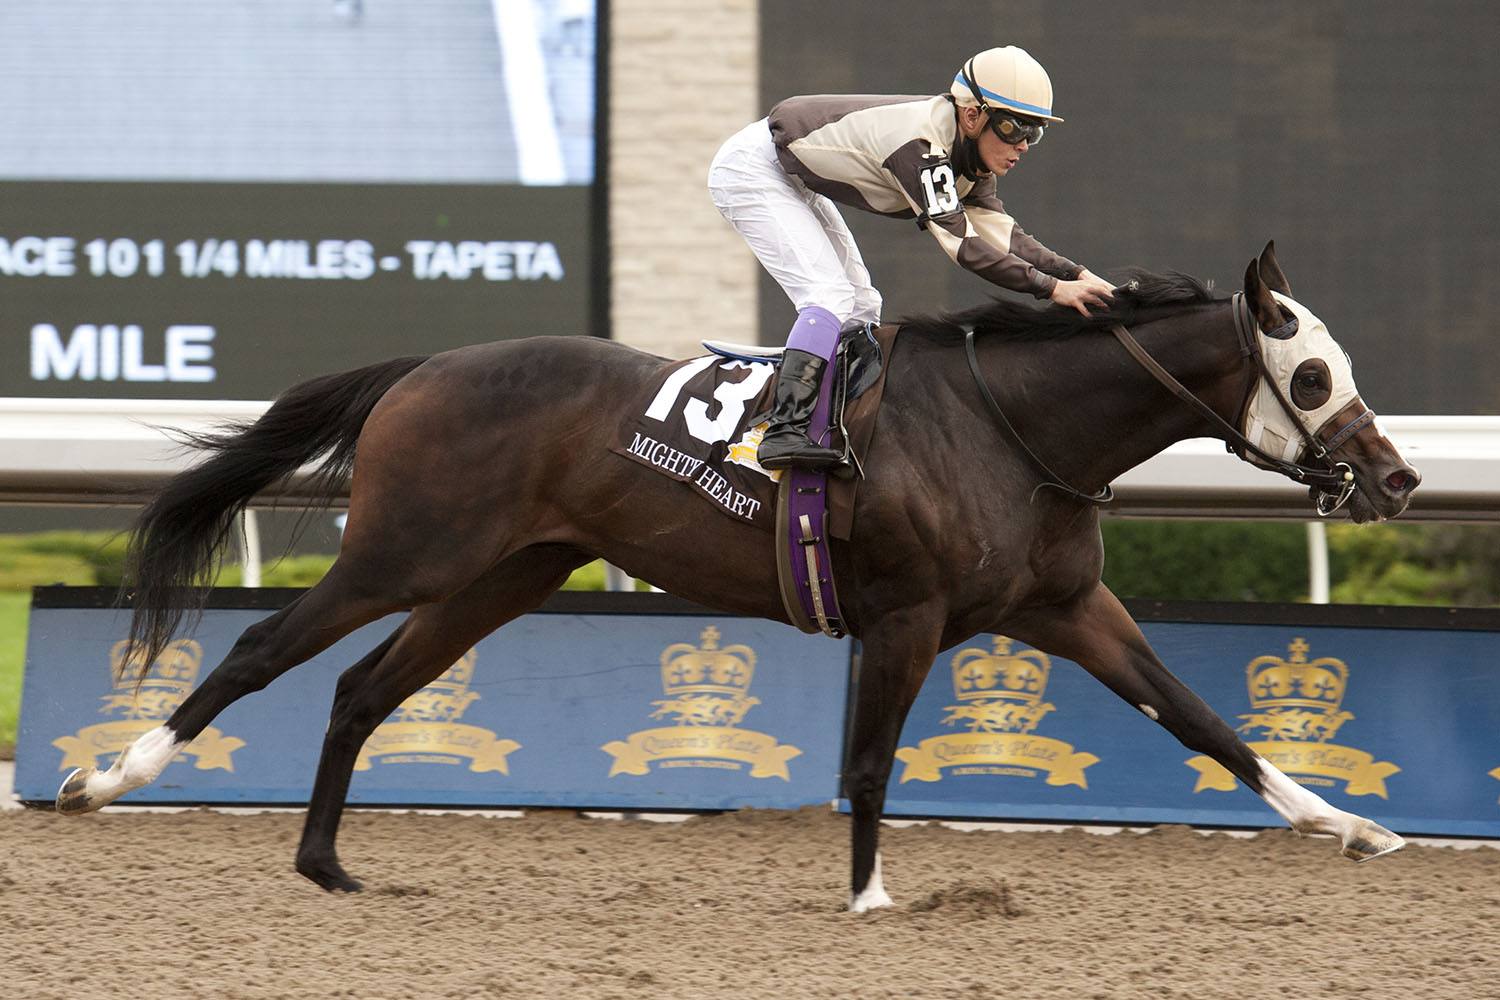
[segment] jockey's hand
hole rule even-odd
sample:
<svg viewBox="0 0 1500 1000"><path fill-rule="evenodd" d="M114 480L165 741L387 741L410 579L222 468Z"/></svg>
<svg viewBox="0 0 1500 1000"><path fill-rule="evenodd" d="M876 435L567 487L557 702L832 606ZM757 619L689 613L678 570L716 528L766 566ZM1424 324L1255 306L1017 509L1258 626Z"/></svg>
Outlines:
<svg viewBox="0 0 1500 1000"><path fill-rule="evenodd" d="M1085 316L1089 316L1091 308L1107 309L1113 298L1113 286L1084 269L1075 281L1058 280L1050 297L1055 302L1063 306L1075 309Z"/></svg>

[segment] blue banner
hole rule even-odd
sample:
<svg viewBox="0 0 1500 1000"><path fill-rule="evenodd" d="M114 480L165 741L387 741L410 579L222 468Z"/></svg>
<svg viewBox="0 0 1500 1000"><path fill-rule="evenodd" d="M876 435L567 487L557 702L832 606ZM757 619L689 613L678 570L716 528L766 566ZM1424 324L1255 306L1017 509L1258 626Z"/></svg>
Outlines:
<svg viewBox="0 0 1500 1000"><path fill-rule="evenodd" d="M1205 699L1255 750L1336 807L1358 813L1402 833L1500 836L1500 633L1477 631L1149 622L1142 629L1167 667ZM910 815L1265 826L1280 822L1274 812L1214 761L1188 751L1136 707L1127 705L1075 663L1051 657L1000 636L984 636L942 655L932 669L903 731L888 792L887 814Z"/></svg>
<svg viewBox="0 0 1500 1000"><path fill-rule="evenodd" d="M708 613L662 595L560 595L544 611L525 616L488 638L406 702L376 730L360 752L349 800L359 804L515 806L680 810L802 806L837 798L852 645L804 635L777 623ZM1142 627L1161 658L1259 752L1332 804L1407 834L1500 836L1500 615L1479 611L1183 605L1197 621L1146 620ZM939 657L902 731L886 808L893 815L1244 826L1280 826L1281 819L1216 763L1192 752L1077 666L998 636L981 636ZM50 802L63 775L74 766L107 766L124 746L164 721L250 625L293 596L219 592L218 602L261 600L260 608L214 607L191 637L176 641L153 665L140 690L113 682L127 619L98 590L45 588L32 609L17 755L16 790L27 800ZM124 797L123 802L303 803L308 796L337 676L394 628L393 618L368 626L225 712L152 785ZM1132 610L1147 620L1165 607L1138 605Z"/></svg>
<svg viewBox="0 0 1500 1000"><path fill-rule="evenodd" d="M547 805L619 809L725 809L747 806L789 808L836 799L850 652L848 643L809 637L781 624L726 615L537 613L519 619L486 639L400 707L367 741L358 759L348 801L363 804ZM133 681L115 683L127 613L101 608L34 607L31 615L15 782L22 799L51 801L64 774L76 766L105 766L135 738L161 724L230 649L242 630L268 613L264 610L211 609L191 637L177 640L156 660L137 695ZM337 676L394 628L394 617L363 628L276 682L228 708L151 785L129 794L121 802L302 803L308 798Z"/></svg>

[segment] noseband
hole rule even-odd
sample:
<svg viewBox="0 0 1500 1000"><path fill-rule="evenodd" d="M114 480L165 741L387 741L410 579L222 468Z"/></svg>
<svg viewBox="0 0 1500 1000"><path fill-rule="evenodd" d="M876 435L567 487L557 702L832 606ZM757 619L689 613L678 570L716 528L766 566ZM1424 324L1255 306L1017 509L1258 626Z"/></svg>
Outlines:
<svg viewBox="0 0 1500 1000"><path fill-rule="evenodd" d="M1242 358L1251 359L1254 369L1237 412L1245 413L1258 382L1264 381L1301 436L1309 453L1324 464L1320 467L1300 464L1270 455L1193 394L1153 358L1123 325L1111 324L1110 331L1140 365L1158 381L1224 434L1228 450L1243 460L1251 460L1317 491L1316 509L1319 516L1329 516L1347 503L1357 486L1351 466L1334 459L1333 454L1376 417L1368 408L1329 438L1326 444L1306 428L1268 369L1258 341L1259 327L1241 292L1236 292L1230 301ZM1037 488L1053 487L1076 499L1097 504L1109 503L1114 497L1109 485L1094 493L1087 493L1070 486L1052 471L1021 438L994 397L980 372L975 347L975 330L966 331L966 350L970 371L986 403L1019 446L1046 478Z"/></svg>
<svg viewBox="0 0 1500 1000"><path fill-rule="evenodd" d="M1300 435L1308 451L1322 466L1306 465L1272 456L1249 440L1242 432L1201 401L1151 357L1142 346L1122 325L1114 324L1110 329L1114 336L1150 374L1224 433L1227 448L1243 460L1256 462L1297 482L1317 490L1316 509L1319 516L1329 516L1345 504L1356 489L1355 477L1349 464L1334 459L1333 454L1376 418L1368 408L1331 436L1326 444L1306 427L1267 367L1258 339L1259 327L1245 300L1243 292L1236 292L1231 298L1231 307L1242 356L1251 360L1256 374L1249 382L1237 412L1245 413L1258 382L1263 381Z"/></svg>

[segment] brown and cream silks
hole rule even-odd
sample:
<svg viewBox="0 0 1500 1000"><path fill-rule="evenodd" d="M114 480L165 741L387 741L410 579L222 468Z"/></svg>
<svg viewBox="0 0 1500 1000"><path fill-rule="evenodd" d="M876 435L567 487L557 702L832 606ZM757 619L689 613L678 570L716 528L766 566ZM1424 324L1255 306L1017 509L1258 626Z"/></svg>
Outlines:
<svg viewBox="0 0 1500 1000"><path fill-rule="evenodd" d="M994 174L966 175L951 159L959 137L955 108L945 97L846 95L792 97L773 108L767 120L781 167L811 190L841 204L890 217L919 219L955 262L995 284L1042 298L1049 296L1058 279L1075 279L1084 268L1053 252L1019 226L997 197Z"/></svg>

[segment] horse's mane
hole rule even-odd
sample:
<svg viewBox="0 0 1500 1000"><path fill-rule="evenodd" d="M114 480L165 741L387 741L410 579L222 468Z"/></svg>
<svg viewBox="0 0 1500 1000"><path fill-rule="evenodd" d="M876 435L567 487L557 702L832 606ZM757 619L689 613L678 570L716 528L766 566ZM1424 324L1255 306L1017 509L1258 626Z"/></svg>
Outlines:
<svg viewBox="0 0 1500 1000"><path fill-rule="evenodd" d="M1142 321L1149 314L1151 318L1224 299L1212 290L1211 284L1181 272L1154 273L1140 268L1126 268L1110 276L1121 286L1136 284L1129 290L1122 288L1116 293L1113 304L1107 312L1098 312L1086 318L1073 309L1009 298L996 298L983 305L960 311L906 318L901 321L902 327L939 335L951 335L958 331L970 329L1018 340L1052 340L1103 329L1115 323L1129 325Z"/></svg>

